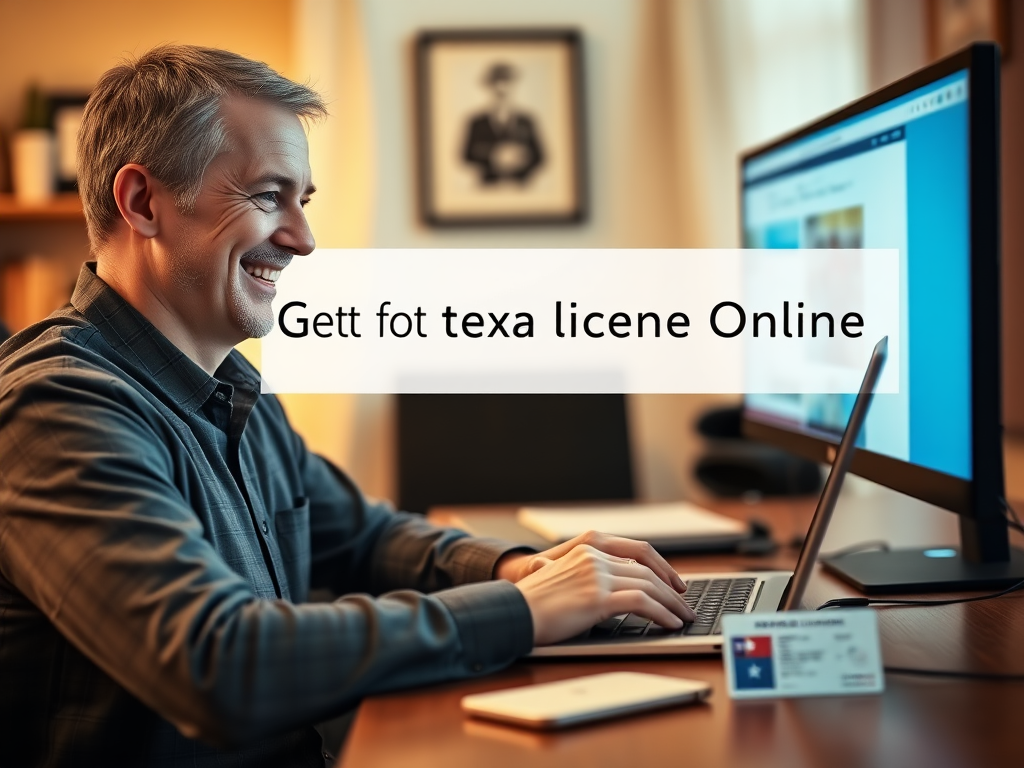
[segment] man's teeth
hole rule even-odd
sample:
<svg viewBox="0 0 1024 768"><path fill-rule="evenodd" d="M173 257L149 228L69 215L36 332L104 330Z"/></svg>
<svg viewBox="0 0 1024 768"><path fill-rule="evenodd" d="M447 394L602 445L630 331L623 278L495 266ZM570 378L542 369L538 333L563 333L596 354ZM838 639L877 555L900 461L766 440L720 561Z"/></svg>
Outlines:
<svg viewBox="0 0 1024 768"><path fill-rule="evenodd" d="M276 282L283 270L251 265L245 265L245 271L252 276L266 280L270 282Z"/></svg>

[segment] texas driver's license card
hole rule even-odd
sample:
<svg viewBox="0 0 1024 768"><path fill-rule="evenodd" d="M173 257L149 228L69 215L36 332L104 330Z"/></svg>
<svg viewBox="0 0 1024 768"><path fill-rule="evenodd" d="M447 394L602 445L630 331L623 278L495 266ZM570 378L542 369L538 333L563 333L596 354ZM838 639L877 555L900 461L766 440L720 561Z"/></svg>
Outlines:
<svg viewBox="0 0 1024 768"><path fill-rule="evenodd" d="M865 694L883 692L884 684L876 613L869 608L826 612L803 611L768 614L729 614L723 617L723 656L730 697L736 699Z"/></svg>

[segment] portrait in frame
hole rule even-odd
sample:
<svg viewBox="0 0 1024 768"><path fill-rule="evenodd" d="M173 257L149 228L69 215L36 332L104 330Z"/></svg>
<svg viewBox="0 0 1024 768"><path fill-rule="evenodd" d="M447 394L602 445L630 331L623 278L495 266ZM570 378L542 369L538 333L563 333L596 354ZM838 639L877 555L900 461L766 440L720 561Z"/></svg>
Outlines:
<svg viewBox="0 0 1024 768"><path fill-rule="evenodd" d="M584 131L581 39L578 31L567 29L500 30L431 30L420 35L416 46L420 213L424 221L431 226L461 226L571 224L583 221L586 214L586 153Z"/></svg>

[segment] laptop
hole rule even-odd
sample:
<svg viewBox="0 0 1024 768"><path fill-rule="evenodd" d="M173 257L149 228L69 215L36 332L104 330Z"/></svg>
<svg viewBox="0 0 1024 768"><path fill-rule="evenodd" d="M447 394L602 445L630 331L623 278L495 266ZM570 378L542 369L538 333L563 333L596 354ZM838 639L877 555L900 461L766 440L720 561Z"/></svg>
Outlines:
<svg viewBox="0 0 1024 768"><path fill-rule="evenodd" d="M557 644L535 648L532 657L632 656L696 654L718 652L721 648L721 618L728 613L768 613L799 609L854 453L856 441L864 422L872 396L887 356L887 336L876 344L813 517L793 573L775 571L702 573L680 574L688 588L684 598L697 615L696 621L685 625L681 630L668 630L647 619L631 614L616 616L593 627L584 634Z"/></svg>

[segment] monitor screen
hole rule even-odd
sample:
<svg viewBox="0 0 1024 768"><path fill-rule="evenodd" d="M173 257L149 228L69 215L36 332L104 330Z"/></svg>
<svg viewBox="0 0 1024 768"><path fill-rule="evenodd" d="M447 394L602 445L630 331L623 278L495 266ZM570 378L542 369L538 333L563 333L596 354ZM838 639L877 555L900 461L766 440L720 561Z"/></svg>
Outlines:
<svg viewBox="0 0 1024 768"><path fill-rule="evenodd" d="M742 161L742 229L745 248L897 248L900 254L901 296L900 394L877 395L857 445L867 451L968 481L972 480L971 265L969 178L969 71L961 69L891 98L853 116L747 156ZM759 394L746 396L745 418L837 443L856 396Z"/></svg>
<svg viewBox="0 0 1024 768"><path fill-rule="evenodd" d="M899 250L900 264L899 394L877 394L852 461L852 471L880 484L959 514L960 550L944 549L941 563L928 548L856 553L825 561L825 567L867 592L986 587L1024 579L1024 552L1010 548L1005 514L1000 401L999 143L999 51L993 43L977 43L741 158L741 218L745 246L767 248L882 248ZM817 460L831 461L854 397L839 395L750 395L745 400L743 433ZM836 269L834 279L862 279Z"/></svg>

